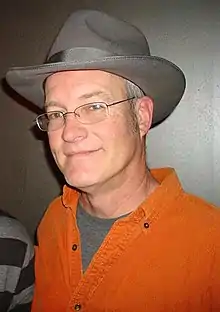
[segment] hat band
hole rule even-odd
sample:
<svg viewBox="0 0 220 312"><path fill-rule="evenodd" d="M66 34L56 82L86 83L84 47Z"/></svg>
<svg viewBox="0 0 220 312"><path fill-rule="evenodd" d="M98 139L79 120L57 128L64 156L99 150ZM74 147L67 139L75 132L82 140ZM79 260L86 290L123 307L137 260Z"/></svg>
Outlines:
<svg viewBox="0 0 220 312"><path fill-rule="evenodd" d="M96 48L86 47L81 47L79 48L73 48L64 50L56 53L49 57L47 61L46 60L46 64L50 63L69 62L88 62L96 59L108 57L112 56L116 56L116 54L101 50Z"/></svg>

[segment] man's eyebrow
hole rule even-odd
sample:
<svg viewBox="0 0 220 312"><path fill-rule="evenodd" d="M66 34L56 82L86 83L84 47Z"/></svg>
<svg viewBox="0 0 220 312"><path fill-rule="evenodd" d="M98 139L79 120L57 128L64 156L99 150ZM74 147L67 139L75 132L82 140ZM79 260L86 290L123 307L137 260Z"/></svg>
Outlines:
<svg viewBox="0 0 220 312"><path fill-rule="evenodd" d="M62 108L65 108L64 105L61 104L61 103L54 101L48 101L47 103L47 100L44 104L44 108L47 109L49 107L54 106Z"/></svg>
<svg viewBox="0 0 220 312"><path fill-rule="evenodd" d="M79 99L86 99L86 100L96 96L102 96L107 100L111 100L112 98L112 97L109 92L108 94L107 92L98 90L99 91L95 91L87 93L86 93L80 96Z"/></svg>
<svg viewBox="0 0 220 312"><path fill-rule="evenodd" d="M89 100L91 98L98 96L103 96L105 100L109 100L110 102L112 99L112 97L109 92L108 94L107 92L98 90L99 91L95 91L83 94L84 95L79 96L78 100ZM44 108L47 109L49 107L54 106L62 108L64 108L66 107L59 102L53 101L45 101Z"/></svg>

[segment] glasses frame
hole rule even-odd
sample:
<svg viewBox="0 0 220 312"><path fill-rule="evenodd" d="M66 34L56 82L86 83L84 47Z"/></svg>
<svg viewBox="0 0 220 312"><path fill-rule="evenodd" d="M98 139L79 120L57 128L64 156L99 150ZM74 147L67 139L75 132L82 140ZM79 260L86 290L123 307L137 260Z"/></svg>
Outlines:
<svg viewBox="0 0 220 312"><path fill-rule="evenodd" d="M50 113L54 113L58 112L62 114L63 122L62 126L58 127L57 129L51 130L49 131L55 131L61 128L65 125L65 120L67 119L64 117L70 114L74 114L75 118L82 124L94 124L102 121L102 120L92 123L82 122L80 119L80 117L78 113L77 115L77 110L78 110L89 105L98 103L103 104L106 106L107 110L107 114L109 115L109 112L108 107L109 107L129 101L135 99L135 97L130 97L132 98L129 98L114 102L110 104L108 104L102 101L93 102L84 104L78 107L73 111L63 113L62 111L57 110L49 112ZM48 115L48 113L44 113L39 115L35 118L35 123L41 131L46 132L48 132L48 128L47 130L42 128L39 121L41 118L47 115Z"/></svg>

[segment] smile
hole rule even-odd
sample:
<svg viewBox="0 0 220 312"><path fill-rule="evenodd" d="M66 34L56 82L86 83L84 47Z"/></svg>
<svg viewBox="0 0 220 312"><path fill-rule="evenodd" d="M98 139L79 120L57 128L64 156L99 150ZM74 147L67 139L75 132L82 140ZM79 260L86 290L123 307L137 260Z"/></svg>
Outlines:
<svg viewBox="0 0 220 312"><path fill-rule="evenodd" d="M98 149L99 150L85 151L81 151L73 153L67 154L65 155L68 157L75 157L73 158L78 157L85 157L90 156L94 154L100 150Z"/></svg>

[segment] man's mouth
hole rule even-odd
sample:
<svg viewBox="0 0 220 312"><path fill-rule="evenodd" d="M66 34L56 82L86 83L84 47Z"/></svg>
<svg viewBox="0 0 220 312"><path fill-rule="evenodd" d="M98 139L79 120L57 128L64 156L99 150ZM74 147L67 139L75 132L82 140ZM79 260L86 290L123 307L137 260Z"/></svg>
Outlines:
<svg viewBox="0 0 220 312"><path fill-rule="evenodd" d="M92 155L100 150L101 149L96 149L98 150L85 150L74 152L65 153L65 156L70 157L84 157Z"/></svg>

